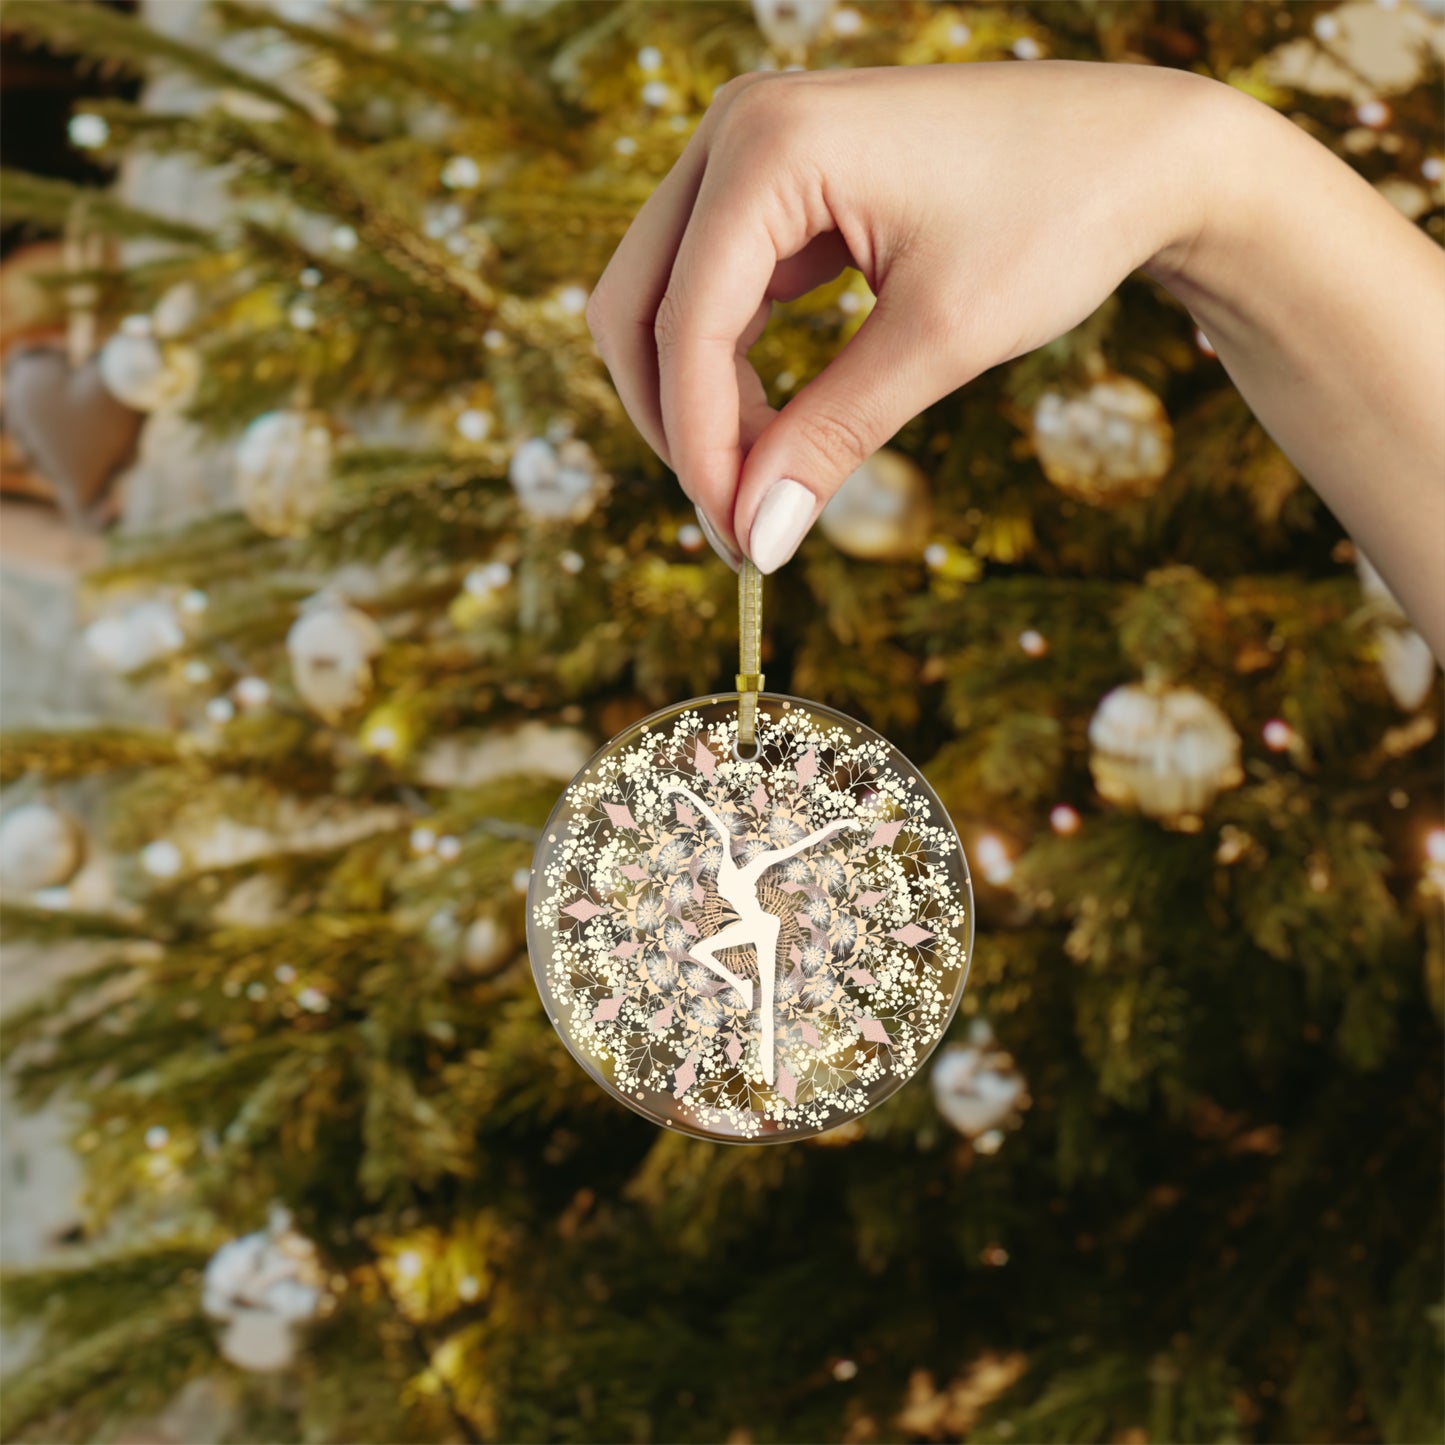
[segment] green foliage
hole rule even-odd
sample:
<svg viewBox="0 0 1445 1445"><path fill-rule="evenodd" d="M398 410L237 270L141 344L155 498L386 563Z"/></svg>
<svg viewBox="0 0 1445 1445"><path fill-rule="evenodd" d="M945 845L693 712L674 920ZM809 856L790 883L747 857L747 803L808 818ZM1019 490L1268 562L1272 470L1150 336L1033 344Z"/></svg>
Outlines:
<svg viewBox="0 0 1445 1445"><path fill-rule="evenodd" d="M207 246L211 240L208 231L125 205L110 195L64 182L3 168L0 172L0 202L9 223L24 221L52 230L62 230L80 209L91 226L107 234L128 239L152 239L180 246Z"/></svg>

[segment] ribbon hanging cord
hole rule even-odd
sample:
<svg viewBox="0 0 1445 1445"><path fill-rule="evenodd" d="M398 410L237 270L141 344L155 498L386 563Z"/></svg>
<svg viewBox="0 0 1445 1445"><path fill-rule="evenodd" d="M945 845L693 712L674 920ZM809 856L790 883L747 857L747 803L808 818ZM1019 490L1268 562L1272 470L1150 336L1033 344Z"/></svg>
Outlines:
<svg viewBox="0 0 1445 1445"><path fill-rule="evenodd" d="M739 703L738 749L755 749L758 696L764 688L764 678L761 669L762 602L763 588L762 575L750 560L744 560L739 573L739 671L736 678Z"/></svg>

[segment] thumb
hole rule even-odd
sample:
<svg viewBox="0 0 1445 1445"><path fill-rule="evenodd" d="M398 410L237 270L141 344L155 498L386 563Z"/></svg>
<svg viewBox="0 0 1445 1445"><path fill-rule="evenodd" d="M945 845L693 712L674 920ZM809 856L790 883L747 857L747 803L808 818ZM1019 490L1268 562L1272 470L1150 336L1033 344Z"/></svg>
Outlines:
<svg viewBox="0 0 1445 1445"><path fill-rule="evenodd" d="M895 294L881 294L871 315L842 352L765 426L744 462L733 519L734 532L761 573L773 573L791 558L826 504L847 477L915 415L969 378L957 358L958 335L946 335L947 322L935 300L906 304Z"/></svg>

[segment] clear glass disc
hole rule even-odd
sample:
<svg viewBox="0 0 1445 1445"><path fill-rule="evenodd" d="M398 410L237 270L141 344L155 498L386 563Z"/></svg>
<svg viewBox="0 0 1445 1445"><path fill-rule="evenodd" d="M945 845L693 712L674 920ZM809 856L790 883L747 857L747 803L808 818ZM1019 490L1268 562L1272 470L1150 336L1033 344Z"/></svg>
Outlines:
<svg viewBox="0 0 1445 1445"><path fill-rule="evenodd" d="M737 750L738 697L726 693L665 708L626 730L595 755L559 798L536 851L528 898L528 943L535 979L549 1016L572 1054L607 1091L657 1124L718 1141L773 1142L817 1134L860 1115L902 1087L937 1045L958 1007L972 949L973 899L966 859L948 814L919 772L890 743L860 723L820 704L769 694L760 697L756 755Z"/></svg>

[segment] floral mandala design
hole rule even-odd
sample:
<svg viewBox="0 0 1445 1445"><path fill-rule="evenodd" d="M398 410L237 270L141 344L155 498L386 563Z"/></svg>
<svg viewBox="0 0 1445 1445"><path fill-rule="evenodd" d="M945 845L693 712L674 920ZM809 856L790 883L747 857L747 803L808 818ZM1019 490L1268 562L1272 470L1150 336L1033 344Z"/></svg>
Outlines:
<svg viewBox="0 0 1445 1445"><path fill-rule="evenodd" d="M815 1134L857 1116L903 1086L942 1037L961 996L972 941L972 898L965 859L948 816L916 770L889 743L851 719L815 704L766 695L760 702L756 757L736 755L737 702L727 695L670 708L634 726L601 751L562 794L537 850L529 897L529 941L534 973L549 1015L578 1061L621 1100L653 1120L707 1138L765 1141Z"/></svg>

